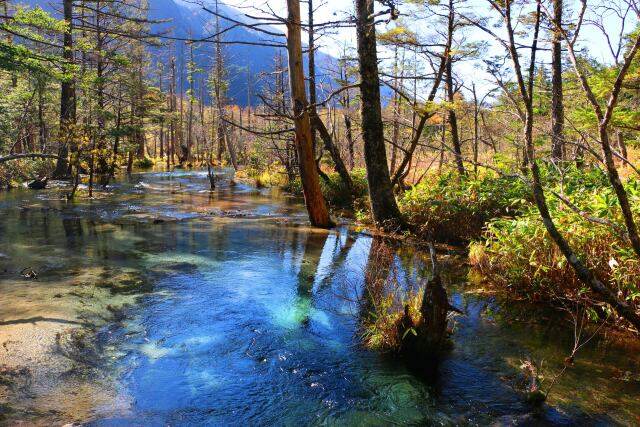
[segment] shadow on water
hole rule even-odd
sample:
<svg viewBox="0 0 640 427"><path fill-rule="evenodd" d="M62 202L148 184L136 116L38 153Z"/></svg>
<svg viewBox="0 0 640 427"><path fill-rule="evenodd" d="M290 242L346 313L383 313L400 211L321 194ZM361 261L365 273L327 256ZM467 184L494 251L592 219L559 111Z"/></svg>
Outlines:
<svg viewBox="0 0 640 427"><path fill-rule="evenodd" d="M263 189L222 184L213 193L207 190L206 172L138 174L98 194L97 198L68 204L53 191L0 193L0 346L0 378L15 378L9 386L0 381L0 421L47 425L75 421L97 426L163 425L583 425L634 424L640 412L637 353L599 338L588 345L572 369L560 380L549 403L539 410L526 404L518 390L519 361L528 355L557 370L571 342L571 329L554 313L539 323L523 322L516 306L474 292L478 286L467 282L465 266L443 253L445 285L455 305L467 313L454 319L451 349L437 362L412 372L399 358L365 351L358 343L359 325L367 309L360 304L365 273L374 271L382 287L393 269L414 283L430 272L426 255L406 248L388 247L392 254L388 265L372 255L382 243L343 227L330 232L309 229L301 202ZM18 274L24 266L38 270L39 280L27 280Z"/></svg>

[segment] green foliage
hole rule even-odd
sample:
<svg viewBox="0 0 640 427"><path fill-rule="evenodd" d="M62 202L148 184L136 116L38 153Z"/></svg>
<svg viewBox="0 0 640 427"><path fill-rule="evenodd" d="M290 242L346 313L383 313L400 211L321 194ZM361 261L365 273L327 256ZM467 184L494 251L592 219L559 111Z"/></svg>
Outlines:
<svg viewBox="0 0 640 427"><path fill-rule="evenodd" d="M320 178L321 189L327 203L331 208L338 209L351 209L356 213L360 212L360 217L356 219L366 220L368 216L368 189L366 177L366 169L358 168L352 171L350 176L352 180L354 193L353 197L348 191L337 172L332 172L326 175L330 178L330 183L324 179ZM287 192L301 196L303 195L302 185L299 176L287 183L283 187Z"/></svg>
<svg viewBox="0 0 640 427"><path fill-rule="evenodd" d="M153 167L154 165L154 161L147 157L143 157L145 158L135 160L134 165L136 168L143 169L148 169Z"/></svg>
<svg viewBox="0 0 640 427"><path fill-rule="evenodd" d="M494 219L488 223L483 242L473 242L470 247L470 261L496 284L511 289L528 298L549 300L558 303L564 300L582 299L592 304L592 311L600 316L606 315L609 309L593 303L589 297L590 291L579 281L574 272L547 233L536 207L524 204L516 217ZM640 293L636 280L640 275L640 262L633 252L628 241L610 226L593 223L580 216L555 197L549 195L549 209L556 225L579 257L594 273L600 280L633 305L640 303ZM567 198L575 205L590 215L608 220L619 225L623 224L621 213L614 192L605 182L606 176L602 170L595 167L584 171L572 170L563 178L549 184L550 190L558 193L563 190ZM640 217L640 181L631 178L626 185L636 217Z"/></svg>
<svg viewBox="0 0 640 427"><path fill-rule="evenodd" d="M62 74L50 65L61 63L61 56L40 50L31 46L38 43L48 43L54 38L66 31L66 23L62 20L58 20L53 18L39 7L28 9L19 7L15 12L11 20L0 22L0 30L9 34L13 37L21 37L30 42L17 44L13 43L12 39L1 37L0 42L0 69L11 71L36 71L49 74L60 78Z"/></svg>
<svg viewBox="0 0 640 427"><path fill-rule="evenodd" d="M364 345L369 349L384 352L396 352L401 349L403 340L410 334L417 335L416 330L410 325L419 325L422 321L420 310L424 293L425 282L417 283L413 278L400 272L400 265L393 249L383 244L371 253L365 273L363 303L367 312L361 325L361 334ZM405 318L405 309L410 318L410 322Z"/></svg>
<svg viewBox="0 0 640 427"><path fill-rule="evenodd" d="M353 197L348 191L337 172L333 172L328 175L332 183L328 183L323 179L320 180L322 191L328 204L332 207L339 208L348 208L352 207L354 201L362 203L361 202L368 197L368 189L365 169L358 168L353 170L350 175L353 183Z"/></svg>
<svg viewBox="0 0 640 427"><path fill-rule="evenodd" d="M0 164L0 189L18 186L20 183L29 181L37 177L50 176L50 175L54 168L54 161L47 159L28 159L30 160L25 160L6 162Z"/></svg>
<svg viewBox="0 0 640 427"><path fill-rule="evenodd" d="M519 178L498 176L488 173L478 178L468 177L460 177L457 173L452 171L439 176L431 175L425 178L421 183L407 191L399 200L400 208L407 219L421 235L429 235L438 240L457 242L466 241L479 237L486 222L493 218L515 214L529 199L529 190Z"/></svg>

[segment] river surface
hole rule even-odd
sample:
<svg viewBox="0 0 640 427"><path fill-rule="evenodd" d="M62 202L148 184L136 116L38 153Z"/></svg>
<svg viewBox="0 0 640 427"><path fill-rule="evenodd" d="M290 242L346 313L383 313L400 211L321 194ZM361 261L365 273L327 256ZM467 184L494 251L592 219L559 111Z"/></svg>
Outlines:
<svg viewBox="0 0 640 427"><path fill-rule="evenodd" d="M535 361L549 386L574 345L574 329L567 316L543 312L528 304L503 302L469 279L465 266L454 253L440 252L451 301L466 314L452 318L452 346L439 363L417 373L394 356L365 351L358 343L360 297L372 238L345 225L329 232L309 229L302 203L276 191L223 181L215 191L209 192L206 172L145 172L117 182L91 200L64 201L64 189L0 191L0 425L61 425L75 422L90 426L124 426L475 425L638 425L640 421L640 359L638 345L596 336L581 349L574 364L556 381L547 403L537 408L526 403L520 385L524 380L520 366L527 358ZM429 274L424 254L405 247L397 251L395 268L412 283ZM524 315L536 309L536 322Z"/></svg>

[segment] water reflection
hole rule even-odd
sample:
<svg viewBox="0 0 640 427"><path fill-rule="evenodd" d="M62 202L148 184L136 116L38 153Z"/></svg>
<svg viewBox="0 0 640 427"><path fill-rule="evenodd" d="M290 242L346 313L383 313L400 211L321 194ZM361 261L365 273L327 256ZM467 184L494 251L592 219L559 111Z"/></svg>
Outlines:
<svg viewBox="0 0 640 427"><path fill-rule="evenodd" d="M553 318L541 325L516 322L515 304L505 310L499 301L469 292L474 287L466 283L464 267L456 264L442 275L455 305L464 308L467 315L456 320L453 349L442 362L435 378L425 379L412 373L398 359L365 351L357 344L364 280L374 283L376 292L384 292L383 283L395 274L409 286L430 272L423 254L341 228L330 232L308 229L301 202L243 185L221 186L214 192L207 191L206 173L140 174L100 194L96 200L68 204L52 191L0 193L0 253L0 301L0 357L0 366L29 367L29 387L19 380L8 385L0 381L0 402L10 405L12 411L1 409L10 422L61 424L75 420L98 426L161 425L427 425L539 423L560 424L632 423L640 412L637 353L599 341L586 349L576 366L558 386L556 398L538 413L524 403L512 385L519 361L526 353L558 367L570 338L569 330ZM29 265L40 271L40 281L21 279L17 271Z"/></svg>

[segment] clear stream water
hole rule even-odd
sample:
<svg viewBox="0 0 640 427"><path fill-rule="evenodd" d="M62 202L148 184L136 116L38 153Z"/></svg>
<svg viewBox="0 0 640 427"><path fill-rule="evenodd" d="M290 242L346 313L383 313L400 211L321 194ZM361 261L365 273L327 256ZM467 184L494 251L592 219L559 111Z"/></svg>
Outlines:
<svg viewBox="0 0 640 427"><path fill-rule="evenodd" d="M466 312L453 320L452 348L428 376L413 371L395 357L366 351L358 345L358 300L372 239L345 226L329 232L309 229L301 202L267 189L223 183L213 192L207 191L206 172L140 173L99 192L96 199L66 203L59 187L41 191L14 190L0 195L0 424L51 425L79 422L89 426L362 425L632 425L640 423L640 358L637 345L596 337L581 350L575 363L555 385L549 401L539 409L526 404L519 390L521 361L530 356L550 379L558 371L573 345L573 327L563 316L541 312L533 323L524 316L535 307L508 302L477 292L479 285L469 282L466 269L453 255L442 254L447 288L454 304ZM398 271L417 280L427 274L423 254L403 247L396 255ZM21 277L21 269L29 267L38 272L38 280Z"/></svg>

